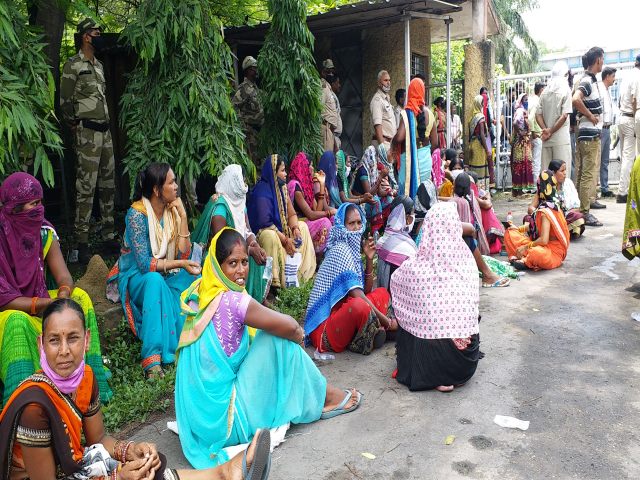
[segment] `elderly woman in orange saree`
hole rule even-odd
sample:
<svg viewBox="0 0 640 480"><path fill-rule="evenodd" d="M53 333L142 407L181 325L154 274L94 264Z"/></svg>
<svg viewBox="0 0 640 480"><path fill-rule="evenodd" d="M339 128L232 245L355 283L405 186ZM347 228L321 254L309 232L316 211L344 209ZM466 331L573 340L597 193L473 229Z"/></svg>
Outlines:
<svg viewBox="0 0 640 480"><path fill-rule="evenodd" d="M538 186L539 205L533 214L533 221L520 227L512 227L507 230L504 237L506 249L512 264L515 268L521 270L530 269L534 270L559 268L566 257L569 245L570 235L566 221L557 197L557 181L552 172L547 170L540 175Z"/></svg>

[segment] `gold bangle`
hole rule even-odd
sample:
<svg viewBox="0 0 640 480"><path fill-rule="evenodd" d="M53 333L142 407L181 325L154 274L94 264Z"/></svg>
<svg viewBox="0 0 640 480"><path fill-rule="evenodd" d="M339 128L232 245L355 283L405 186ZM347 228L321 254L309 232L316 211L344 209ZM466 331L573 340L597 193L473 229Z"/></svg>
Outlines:
<svg viewBox="0 0 640 480"><path fill-rule="evenodd" d="M58 294L60 294L60 293L63 289L67 290L70 295L71 293L71 288L67 285L60 285L58 288Z"/></svg>

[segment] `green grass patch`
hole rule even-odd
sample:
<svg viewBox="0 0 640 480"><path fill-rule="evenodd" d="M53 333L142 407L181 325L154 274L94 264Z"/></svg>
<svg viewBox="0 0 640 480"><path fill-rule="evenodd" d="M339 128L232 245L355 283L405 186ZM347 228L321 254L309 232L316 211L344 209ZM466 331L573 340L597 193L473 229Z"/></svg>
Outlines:
<svg viewBox="0 0 640 480"><path fill-rule="evenodd" d="M109 331L104 335L103 352L107 359L112 375L110 382L114 395L111 401L103 407L106 429L111 432L115 432L129 424L145 422L152 413L165 411L172 406L175 381L175 367L171 366L165 370L165 377L161 379L146 380L140 362L141 341L136 339L125 323L121 322L117 328Z"/></svg>
<svg viewBox="0 0 640 480"><path fill-rule="evenodd" d="M300 287L291 287L279 289L274 305L274 309L281 313L289 315L295 319L301 324L303 323L313 283L313 279L309 281L302 283Z"/></svg>

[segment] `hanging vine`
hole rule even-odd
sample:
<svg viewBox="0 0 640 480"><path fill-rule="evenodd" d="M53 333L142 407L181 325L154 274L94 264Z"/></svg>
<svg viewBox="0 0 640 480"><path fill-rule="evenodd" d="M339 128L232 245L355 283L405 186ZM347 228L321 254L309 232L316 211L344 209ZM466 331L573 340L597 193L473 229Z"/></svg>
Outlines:
<svg viewBox="0 0 640 480"><path fill-rule="evenodd" d="M304 151L314 156L321 154L320 126L321 122L321 92L320 81L313 57L314 39L306 24L306 4L304 0L268 0L267 4L271 18L271 25L258 57L258 68L261 79L261 87L265 117L265 123L260 133L259 146L262 154L282 153L291 158L299 151Z"/></svg>

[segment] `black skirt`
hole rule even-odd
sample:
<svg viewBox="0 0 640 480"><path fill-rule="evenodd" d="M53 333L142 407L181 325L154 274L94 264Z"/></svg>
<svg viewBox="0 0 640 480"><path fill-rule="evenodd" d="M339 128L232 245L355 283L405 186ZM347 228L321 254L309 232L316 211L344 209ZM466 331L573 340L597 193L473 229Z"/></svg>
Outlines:
<svg viewBox="0 0 640 480"><path fill-rule="evenodd" d="M412 391L426 390L433 389L439 386L459 385L468 382L476 371L480 353L480 343L478 334L472 335L470 345L464 350L459 350L455 345L452 339L425 339L417 337L399 327L396 343L397 365L397 381L405 385Z"/></svg>

